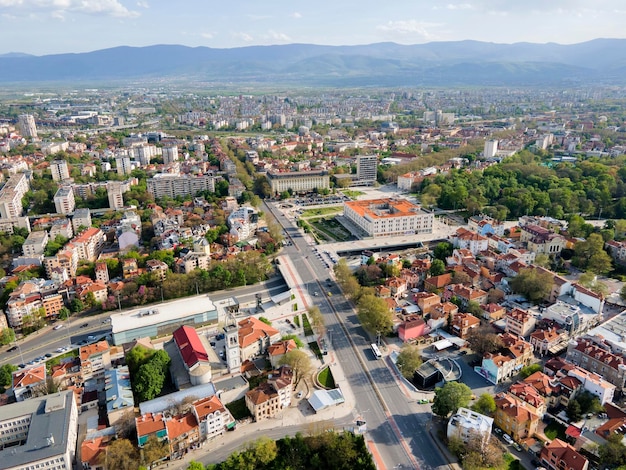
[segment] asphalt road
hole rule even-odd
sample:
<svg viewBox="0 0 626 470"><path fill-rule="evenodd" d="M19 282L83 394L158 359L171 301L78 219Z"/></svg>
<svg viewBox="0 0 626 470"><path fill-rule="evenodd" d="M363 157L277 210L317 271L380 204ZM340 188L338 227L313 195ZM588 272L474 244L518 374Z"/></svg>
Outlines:
<svg viewBox="0 0 626 470"><path fill-rule="evenodd" d="M320 259L298 229L282 213L269 203L268 207L294 244L285 247L284 254L291 256L298 273L309 292L323 292L324 296L312 296L313 300L323 314L335 356L340 362L357 403L356 408L367 422L368 438L372 440L387 468L414 468L427 469L448 468L446 461L435 446L427 430L431 419L429 407L416 404L403 393L383 360L376 360L370 350L369 346L371 339L361 326L351 305L343 296L333 281L333 287L328 288L325 281L331 274L331 269L324 264L325 258Z"/></svg>
<svg viewBox="0 0 626 470"><path fill-rule="evenodd" d="M64 322L57 322L56 325L63 325L60 329L54 330L52 326L48 326L24 339L17 342L18 349L11 352L6 351L16 343L2 347L0 355L0 366L6 363L19 364L26 364L37 357L43 356L48 352L56 355L55 350L72 345L76 346L80 342L87 339L90 335L96 338L100 338L111 333L110 323L105 322L115 310L94 315L74 317ZM288 290L281 276L276 276L260 284L219 291L208 294L214 302L234 296L243 304L255 301L255 295L260 292L264 298Z"/></svg>

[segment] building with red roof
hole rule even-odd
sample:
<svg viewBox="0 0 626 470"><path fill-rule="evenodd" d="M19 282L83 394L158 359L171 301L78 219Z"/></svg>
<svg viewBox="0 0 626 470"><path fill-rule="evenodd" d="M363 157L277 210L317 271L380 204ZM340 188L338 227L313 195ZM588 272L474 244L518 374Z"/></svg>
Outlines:
<svg viewBox="0 0 626 470"><path fill-rule="evenodd" d="M559 439L554 439L552 442L544 446L540 455L541 463L551 470L587 470L589 465L588 460L583 455L576 451L574 447L567 443Z"/></svg>
<svg viewBox="0 0 626 470"><path fill-rule="evenodd" d="M189 375L191 384L194 385L209 383L212 377L209 357L205 346L194 328L189 326L182 326L173 332L173 340L176 345L181 358Z"/></svg>
<svg viewBox="0 0 626 470"><path fill-rule="evenodd" d="M244 361L249 358L260 355L265 353L270 345L275 342L280 340L280 332L271 326L254 317L249 317L242 320L238 323L238 332L239 344L241 352L241 360Z"/></svg>

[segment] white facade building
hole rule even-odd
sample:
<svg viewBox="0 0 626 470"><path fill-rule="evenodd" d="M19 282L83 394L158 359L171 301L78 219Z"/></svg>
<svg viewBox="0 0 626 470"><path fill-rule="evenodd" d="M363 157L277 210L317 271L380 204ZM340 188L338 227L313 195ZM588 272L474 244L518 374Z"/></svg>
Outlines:
<svg viewBox="0 0 626 470"><path fill-rule="evenodd" d="M368 200L344 202L344 216L372 237L401 235L408 234L432 233L433 228L434 214L423 211L418 206L404 199L378 199L376 200Z"/></svg>
<svg viewBox="0 0 626 470"><path fill-rule="evenodd" d="M497 155L498 147L498 140L493 139L495 140L489 140L485 141L484 148L484 154L485 158L492 158Z"/></svg>
<svg viewBox="0 0 626 470"><path fill-rule="evenodd" d="M10 178L0 191L0 218L7 219L14 219L21 216L23 212L22 199L23 197L29 189L29 184L25 174L23 173L12 175Z"/></svg>
<svg viewBox="0 0 626 470"><path fill-rule="evenodd" d="M268 172L267 177L273 193L278 194L290 190L296 193L301 193L313 191L315 189L330 189L330 178L327 171L313 170L315 171L285 172Z"/></svg>
<svg viewBox="0 0 626 470"><path fill-rule="evenodd" d="M54 196L54 200L55 208L56 212L60 214L69 214L73 212L75 208L75 199L73 191L71 186L63 186L58 189Z"/></svg>
<svg viewBox="0 0 626 470"><path fill-rule="evenodd" d="M466 408L459 408L456 413L449 419L447 429L447 437L450 438L454 436L461 438L466 444L472 436L478 435L482 436L483 442L487 442L491 434L493 422L493 418L478 413Z"/></svg>
<svg viewBox="0 0 626 470"><path fill-rule="evenodd" d="M195 176L187 175L183 175L179 176L166 174L158 174L147 180L147 186L148 192L156 198L168 197L175 198L178 196L186 196L190 195L194 196L201 192L206 191L215 192L215 177L211 175L199 175Z"/></svg>
<svg viewBox="0 0 626 470"><path fill-rule="evenodd" d="M64 160L53 160L50 164L50 169L53 181L62 181L70 178L68 163Z"/></svg>
<svg viewBox="0 0 626 470"><path fill-rule="evenodd" d="M23 114L18 116L18 121L21 132L23 137L37 138L37 130L35 120L33 115L27 114Z"/></svg>

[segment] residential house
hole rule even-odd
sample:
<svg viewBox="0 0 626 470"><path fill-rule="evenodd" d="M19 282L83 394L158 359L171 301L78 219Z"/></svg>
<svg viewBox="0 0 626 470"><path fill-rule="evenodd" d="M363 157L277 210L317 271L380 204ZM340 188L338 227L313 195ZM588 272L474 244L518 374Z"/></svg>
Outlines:
<svg viewBox="0 0 626 470"><path fill-rule="evenodd" d="M440 291L447 286L452 283L452 277L451 273L446 273L441 275L428 278L424 281L425 289L430 292L435 292Z"/></svg>
<svg viewBox="0 0 626 470"><path fill-rule="evenodd" d="M479 254L479 253L488 249L488 239L484 236L464 228L459 228L454 235L450 236L450 240L454 246L454 247L468 250L475 256Z"/></svg>
<svg viewBox="0 0 626 470"><path fill-rule="evenodd" d="M478 233L481 235L485 236L488 234L495 234L500 236L504 236L504 225L503 223L484 214L473 216L468 218L468 225L469 229Z"/></svg>
<svg viewBox="0 0 626 470"><path fill-rule="evenodd" d="M452 437L459 437L466 443L475 436L480 436L484 444L490 439L494 419L484 415L463 407L461 407L456 412L448 421L447 430L447 436L449 440Z"/></svg>
<svg viewBox="0 0 626 470"><path fill-rule="evenodd" d="M418 292L414 294L414 300L424 315L430 313L433 308L441 304L441 297L433 292Z"/></svg>
<svg viewBox="0 0 626 470"><path fill-rule="evenodd" d="M280 360L284 357L284 355L293 350L297 349L297 343L292 339L278 341L269 346L267 350L270 362L273 368L278 368Z"/></svg>
<svg viewBox="0 0 626 470"><path fill-rule="evenodd" d="M123 366L105 371L105 394L107 418L110 426L114 426L128 414L134 415L134 400L132 391L128 366Z"/></svg>
<svg viewBox="0 0 626 470"><path fill-rule="evenodd" d="M81 362L81 375L85 381L92 378L104 378L105 370L111 368L110 347L107 340L101 341L80 347L79 351L79 355Z"/></svg>
<svg viewBox="0 0 626 470"><path fill-rule="evenodd" d="M136 259L132 258L127 258L122 260L122 271L124 279L130 279L139 276L139 269L138 264Z"/></svg>
<svg viewBox="0 0 626 470"><path fill-rule="evenodd" d="M457 305L451 302L444 302L433 307L429 314L429 318L427 323L431 330L435 330L439 328L445 327L448 323L449 319L453 318L457 315L459 310Z"/></svg>
<svg viewBox="0 0 626 470"><path fill-rule="evenodd" d="M601 404L603 405L608 402L612 402L616 388L616 386L607 381L599 375L588 371L580 367L574 367L568 371L568 376L578 379L582 384L582 388L598 398Z"/></svg>
<svg viewBox="0 0 626 470"><path fill-rule="evenodd" d="M480 307L482 311L482 317L490 322L500 320L504 316L506 312L506 308L498 304L494 303L490 303L486 304L481 304Z"/></svg>
<svg viewBox="0 0 626 470"><path fill-rule="evenodd" d="M563 335L553 328L551 328L544 330L536 330L530 334L530 342L533 346L535 353L541 356L551 353L556 353L557 351L563 343L564 339Z"/></svg>
<svg viewBox="0 0 626 470"><path fill-rule="evenodd" d="M446 287L443 297L445 300L449 300L455 297L460 300L463 306L468 306L470 302L478 303L478 305L487 303L488 299L488 293L480 289L474 289L470 287L467 287L461 284L453 284Z"/></svg>
<svg viewBox="0 0 626 470"><path fill-rule="evenodd" d="M168 270L168 265L161 261L155 259L151 259L146 262L146 266L148 273L155 273L156 277L161 281L165 280Z"/></svg>
<svg viewBox="0 0 626 470"><path fill-rule="evenodd" d="M256 422L257 421L274 417L281 411L283 407L288 406L287 402L290 402L290 398L292 390L291 377L286 373L278 373L278 379L271 379L246 393L245 398L246 405Z"/></svg>
<svg viewBox="0 0 626 470"><path fill-rule="evenodd" d="M514 308L505 314L505 332L524 337L528 336L535 328L536 320L534 316L526 311L518 308Z"/></svg>
<svg viewBox="0 0 626 470"><path fill-rule="evenodd" d="M609 252L614 261L619 264L626 264L626 241L620 241L610 240L605 243L605 247Z"/></svg>
<svg viewBox="0 0 626 470"><path fill-rule="evenodd" d="M280 340L281 335L279 331L254 317L249 317L238 322L238 329L239 345L241 352L241 361L264 354L270 345Z"/></svg>
<svg viewBox="0 0 626 470"><path fill-rule="evenodd" d="M398 337L403 342L410 342L428 333L430 330L425 321L420 316L414 315L410 315L402 322L398 328Z"/></svg>
<svg viewBox="0 0 626 470"><path fill-rule="evenodd" d="M100 282L93 282L95 283L90 283L76 287L76 296L83 301L87 299L90 293L93 294L93 298L96 303L102 303L106 301L108 296L108 289L106 285Z"/></svg>
<svg viewBox="0 0 626 470"><path fill-rule="evenodd" d="M80 454L80 458L83 470L106 470L106 450L110 440L110 436L99 436L91 438L87 438L81 443Z"/></svg>
<svg viewBox="0 0 626 470"><path fill-rule="evenodd" d="M611 403L606 403L604 407L608 420L596 429L595 433L600 436L605 440L614 433L623 435L626 428L626 413L615 405Z"/></svg>
<svg viewBox="0 0 626 470"><path fill-rule="evenodd" d="M45 386L47 377L46 368L45 364L41 364L26 369L22 369L12 372L12 392L17 402L20 402L30 398L37 394L37 389L41 387Z"/></svg>
<svg viewBox="0 0 626 470"><path fill-rule="evenodd" d="M605 343L598 344L587 338L577 338L576 340L572 340L568 343L566 359L574 364L583 368L602 377L611 384L615 385L618 391L623 391L626 383L626 360L623 356L612 353L609 347Z"/></svg>
<svg viewBox="0 0 626 470"><path fill-rule="evenodd" d="M508 393L522 400L531 410L534 413L541 417L545 414L547 406L546 400L544 398L530 383L524 381L522 382L518 382L510 386Z"/></svg>
<svg viewBox="0 0 626 470"><path fill-rule="evenodd" d="M167 440L167 433L166 422L162 413L146 413L135 418L135 424L139 447L143 447L150 437L154 437L160 441Z"/></svg>
<svg viewBox="0 0 626 470"><path fill-rule="evenodd" d="M166 432L170 447L170 452L174 458L181 456L200 441L199 425L193 412L189 412L185 414L166 419Z"/></svg>
<svg viewBox="0 0 626 470"><path fill-rule="evenodd" d="M385 285L389 288L392 296L398 298L404 294L407 290L407 284L405 280L401 278L397 277L393 277L385 281Z"/></svg>
<svg viewBox="0 0 626 470"><path fill-rule="evenodd" d="M522 381L531 386L543 397L547 407L555 406L559 401L560 388L556 382L553 383L552 379L547 375L541 371L537 371Z"/></svg>
<svg viewBox="0 0 626 470"><path fill-rule="evenodd" d="M234 420L228 411L216 395L213 395L193 402L192 407L193 412L199 425L200 439L205 440L211 439L219 435L222 435L227 428L234 426Z"/></svg>
<svg viewBox="0 0 626 470"><path fill-rule="evenodd" d="M532 411L526 403L518 398L509 394L500 393L495 396L496 408L494 416L494 423L507 434L511 436L514 441L518 442L532 436L536 433L538 424L540 419L538 415Z"/></svg>
<svg viewBox="0 0 626 470"><path fill-rule="evenodd" d="M478 328L480 325L480 320L474 316L468 313L459 313L453 317L452 324L452 332L459 337L463 339L467 338L472 330Z"/></svg>
<svg viewBox="0 0 626 470"><path fill-rule="evenodd" d="M551 470L588 470L589 466L589 461L571 445L557 438L543 447L541 451L540 458L542 464Z"/></svg>

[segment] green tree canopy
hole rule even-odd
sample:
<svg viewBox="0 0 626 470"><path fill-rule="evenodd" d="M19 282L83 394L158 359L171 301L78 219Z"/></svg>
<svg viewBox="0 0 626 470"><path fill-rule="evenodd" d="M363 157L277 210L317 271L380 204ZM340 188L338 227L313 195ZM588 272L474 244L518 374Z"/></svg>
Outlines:
<svg viewBox="0 0 626 470"><path fill-rule="evenodd" d="M531 364L522 368L520 371L520 376L523 380L536 372L544 370L543 369L541 365L542 364L536 363L535 364Z"/></svg>
<svg viewBox="0 0 626 470"><path fill-rule="evenodd" d="M402 347L397 359L396 364L398 368L404 377L410 380L413 378L415 370L422 364L422 360L419 348L416 345L406 344L402 346Z"/></svg>
<svg viewBox="0 0 626 470"><path fill-rule="evenodd" d="M301 380L309 375L314 370L309 355L305 352L299 349L298 349L287 352L280 360L279 365L287 365L292 368L294 375L294 383L296 387Z"/></svg>
<svg viewBox="0 0 626 470"><path fill-rule="evenodd" d="M524 295L530 301L537 303L547 297L551 290L553 285L553 275L547 271L542 271L532 268L520 269L520 273L511 280L510 285L514 292Z"/></svg>
<svg viewBox="0 0 626 470"><path fill-rule="evenodd" d="M433 276L438 276L444 274L446 270L446 267L443 261L439 259L436 259L432 261L431 266L429 270L430 275Z"/></svg>
<svg viewBox="0 0 626 470"><path fill-rule="evenodd" d="M360 297L357 304L357 314L360 321L364 328L373 333L385 335L391 332L393 324L392 314L385 300L376 296L372 293L367 293Z"/></svg>
<svg viewBox="0 0 626 470"><path fill-rule="evenodd" d="M495 399L492 395L488 393L483 393L478 399L472 406L472 410L487 416L491 416L495 413L496 407Z"/></svg>
<svg viewBox="0 0 626 470"><path fill-rule="evenodd" d="M465 384L458 382L447 382L444 386L435 390L435 396L432 407L433 413L444 418L457 411L461 407L467 407L472 395L471 389Z"/></svg>

